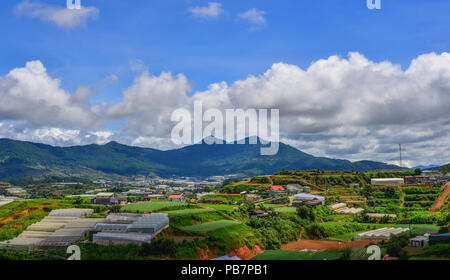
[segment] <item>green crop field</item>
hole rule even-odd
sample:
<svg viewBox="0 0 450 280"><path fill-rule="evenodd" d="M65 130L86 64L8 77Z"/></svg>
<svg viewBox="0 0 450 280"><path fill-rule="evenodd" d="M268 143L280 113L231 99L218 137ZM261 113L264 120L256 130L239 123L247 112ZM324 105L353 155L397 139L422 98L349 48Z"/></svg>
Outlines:
<svg viewBox="0 0 450 280"><path fill-rule="evenodd" d="M128 205L121 208L121 212L136 212L143 213L154 212L163 209L172 207L185 206L188 204L186 203L179 202L161 201L151 201L153 202L149 202L137 203Z"/></svg>
<svg viewBox="0 0 450 280"><path fill-rule="evenodd" d="M270 260L298 260L303 258L311 254L312 253L306 252L301 252L282 250L268 250L263 253L258 255L251 260L253 260L257 261Z"/></svg>
<svg viewBox="0 0 450 280"><path fill-rule="evenodd" d="M342 257L343 253L342 251L323 251L325 252L321 252L315 253L309 256L307 256L302 260L336 260Z"/></svg>
<svg viewBox="0 0 450 280"><path fill-rule="evenodd" d="M49 214L50 210L74 207L70 200L52 199L38 199L36 200L15 201L9 204L0 207L0 241L11 239L15 237L25 230L30 225L39 221Z"/></svg>
<svg viewBox="0 0 450 280"><path fill-rule="evenodd" d="M161 213L167 213L170 217L175 216L180 216L194 214L209 212L213 212L215 210L209 209L205 209L199 208L197 209L188 209L169 211L164 211Z"/></svg>
<svg viewBox="0 0 450 280"><path fill-rule="evenodd" d="M211 208L216 210L219 211L231 211L238 208L239 207L231 205L223 204L199 204L199 206L207 208Z"/></svg>
<svg viewBox="0 0 450 280"><path fill-rule="evenodd" d="M221 220L217 221L211 222L183 227L181 228L186 231L202 232L206 232L211 231L238 224L239 223L238 221L228 220Z"/></svg>
<svg viewBox="0 0 450 280"><path fill-rule="evenodd" d="M275 208L274 210L279 213L294 213L298 210L297 209L296 207L277 207L279 208Z"/></svg>

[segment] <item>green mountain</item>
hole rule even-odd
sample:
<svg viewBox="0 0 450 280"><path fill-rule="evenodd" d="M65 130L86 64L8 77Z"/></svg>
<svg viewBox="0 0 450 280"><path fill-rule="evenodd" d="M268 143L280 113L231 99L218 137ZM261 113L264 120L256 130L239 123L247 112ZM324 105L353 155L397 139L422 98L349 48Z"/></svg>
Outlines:
<svg viewBox="0 0 450 280"><path fill-rule="evenodd" d="M155 174L161 176L192 176L203 177L216 175L239 174L247 176L252 176L272 173L284 169L290 170L303 169L344 170L366 171L380 169L397 169L397 166L376 162L369 161L351 162L347 160L314 157L285 144L280 143L278 155L272 156L260 156L260 149L263 145L258 141L257 145L244 144L240 145L208 145L204 143L185 147L181 149L162 151L154 149L128 146L113 142L103 145L92 145L68 147L54 147L49 145L5 139L0 139L0 178L5 178L31 176L39 176L48 174L89 175L104 173L126 176Z"/></svg>

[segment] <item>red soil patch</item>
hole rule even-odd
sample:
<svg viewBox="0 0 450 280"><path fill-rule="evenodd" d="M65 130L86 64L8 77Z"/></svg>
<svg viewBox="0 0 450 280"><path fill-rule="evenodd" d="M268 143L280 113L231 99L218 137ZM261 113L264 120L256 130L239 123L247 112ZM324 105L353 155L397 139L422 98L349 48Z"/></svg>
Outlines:
<svg viewBox="0 0 450 280"><path fill-rule="evenodd" d="M26 209L22 211L22 214L26 214L31 213L39 209L37 207L33 207L33 208Z"/></svg>
<svg viewBox="0 0 450 280"><path fill-rule="evenodd" d="M445 202L447 195L450 195L450 183L447 183L447 184L444 190L433 207L431 211L434 212L445 203Z"/></svg>
<svg viewBox="0 0 450 280"><path fill-rule="evenodd" d="M235 257L236 256L243 260L249 260L260 254L264 252L258 245L255 245L252 251L246 246L244 246L235 250L234 250L227 255L227 256L231 257Z"/></svg>
<svg viewBox="0 0 450 280"><path fill-rule="evenodd" d="M15 215L14 215L10 217L9 217L2 221L3 223L16 220L22 216L22 214L17 214Z"/></svg>
<svg viewBox="0 0 450 280"><path fill-rule="evenodd" d="M292 242L281 247L282 250L299 251L306 249L310 249L319 251L323 251L329 249L334 249L338 250L348 248L364 248L370 244L378 243L380 241L363 241L341 242L330 241L312 240L302 240L304 241Z"/></svg>
<svg viewBox="0 0 450 280"><path fill-rule="evenodd" d="M217 254L217 249L215 250L206 249L206 250L199 247L197 249L199 253L200 257L200 260L209 260L215 258Z"/></svg>

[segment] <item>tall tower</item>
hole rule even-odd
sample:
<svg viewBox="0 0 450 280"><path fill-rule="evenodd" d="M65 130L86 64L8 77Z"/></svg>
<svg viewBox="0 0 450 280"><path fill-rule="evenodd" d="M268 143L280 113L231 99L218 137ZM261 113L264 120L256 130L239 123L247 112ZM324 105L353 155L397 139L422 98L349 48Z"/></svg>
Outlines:
<svg viewBox="0 0 450 280"><path fill-rule="evenodd" d="M403 167L402 160L402 144L399 144L399 153L400 163L400 167Z"/></svg>

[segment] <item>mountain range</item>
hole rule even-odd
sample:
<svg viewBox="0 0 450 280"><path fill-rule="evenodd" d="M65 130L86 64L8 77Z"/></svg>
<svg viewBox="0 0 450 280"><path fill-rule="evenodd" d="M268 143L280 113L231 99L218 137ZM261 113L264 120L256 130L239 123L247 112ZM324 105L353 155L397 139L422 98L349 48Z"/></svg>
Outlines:
<svg viewBox="0 0 450 280"><path fill-rule="evenodd" d="M262 145L259 140L257 145L248 144L236 145L208 145L204 142L179 149L165 151L149 148L144 148L124 145L114 142L103 145L91 145L67 147L56 147L44 144L26 142L8 139L0 139L0 178L13 178L31 176L41 176L49 174L76 175L86 176L96 174L105 174L125 176L141 175L166 177L173 176L180 176L203 177L222 175L239 174L243 176L251 176L268 174L282 170L307 170L311 169L367 171L381 169L398 169L398 166L372 161L365 161L351 162L347 160L318 157L308 154L286 144L280 143L278 155L272 156L260 156L260 149Z"/></svg>

